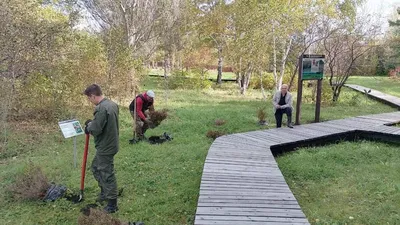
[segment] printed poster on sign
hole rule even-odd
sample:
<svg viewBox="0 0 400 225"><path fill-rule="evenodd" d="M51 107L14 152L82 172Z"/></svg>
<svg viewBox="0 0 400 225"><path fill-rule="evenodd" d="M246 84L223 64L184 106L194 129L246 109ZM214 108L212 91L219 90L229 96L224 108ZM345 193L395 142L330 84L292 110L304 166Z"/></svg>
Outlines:
<svg viewBox="0 0 400 225"><path fill-rule="evenodd" d="M84 133L84 132L78 120L69 120L65 121L61 121L58 123L61 130L65 138L68 138L80 135Z"/></svg>
<svg viewBox="0 0 400 225"><path fill-rule="evenodd" d="M302 62L302 80L311 80L322 79L323 77L324 68L325 60L325 56L323 55L303 55Z"/></svg>

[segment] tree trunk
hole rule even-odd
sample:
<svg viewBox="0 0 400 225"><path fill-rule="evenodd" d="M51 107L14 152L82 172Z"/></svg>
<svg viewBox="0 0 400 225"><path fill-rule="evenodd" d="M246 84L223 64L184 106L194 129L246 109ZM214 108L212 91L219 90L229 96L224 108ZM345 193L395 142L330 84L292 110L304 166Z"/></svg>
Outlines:
<svg viewBox="0 0 400 225"><path fill-rule="evenodd" d="M339 98L341 91L341 87L343 87L339 85L335 87L333 93L333 102L337 102Z"/></svg>
<svg viewBox="0 0 400 225"><path fill-rule="evenodd" d="M263 87L262 73L263 72L259 71L260 79L260 87L261 91L264 101L268 101L266 99L265 91Z"/></svg>
<svg viewBox="0 0 400 225"><path fill-rule="evenodd" d="M280 89L281 85L282 86L284 74L285 68L286 63L288 55L290 51L292 44L292 38L290 38L289 42L285 50L285 46L283 46L283 49L284 53L282 57L282 59L280 71L279 84L277 88ZM285 42L286 44L286 41Z"/></svg>
<svg viewBox="0 0 400 225"><path fill-rule="evenodd" d="M252 71L252 64L250 63L249 62L245 73L244 74L242 73L241 90L241 94L245 95L246 92L250 82Z"/></svg>
<svg viewBox="0 0 400 225"><path fill-rule="evenodd" d="M222 84L222 68L223 64L222 51L222 47L219 46L218 49L218 66L217 71L218 69L217 80L217 84L220 85Z"/></svg>
<svg viewBox="0 0 400 225"><path fill-rule="evenodd" d="M278 85L277 67L277 63L276 46L276 38L274 34L273 39L273 73L275 84L276 90L279 90Z"/></svg>
<svg viewBox="0 0 400 225"><path fill-rule="evenodd" d="M299 68L297 67L299 67L298 62L298 60L297 60L294 72L292 73L288 88L288 91L290 91L292 86L293 86L293 83L296 76L297 72Z"/></svg>
<svg viewBox="0 0 400 225"><path fill-rule="evenodd" d="M166 80L170 71L170 56L169 52L167 52L164 57L164 77Z"/></svg>
<svg viewBox="0 0 400 225"><path fill-rule="evenodd" d="M244 75L242 71L240 71L239 74L239 82L240 90L240 94L245 94L245 86L244 88L245 84L245 79Z"/></svg>

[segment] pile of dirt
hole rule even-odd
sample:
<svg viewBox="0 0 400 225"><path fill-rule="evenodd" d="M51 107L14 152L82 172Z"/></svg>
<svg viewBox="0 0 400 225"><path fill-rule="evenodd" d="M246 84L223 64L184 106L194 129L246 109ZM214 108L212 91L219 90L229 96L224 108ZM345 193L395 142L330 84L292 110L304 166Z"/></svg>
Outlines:
<svg viewBox="0 0 400 225"><path fill-rule="evenodd" d="M215 140L217 138L221 136L225 135L225 133L221 131L217 131L209 130L206 135L208 138L211 138Z"/></svg>
<svg viewBox="0 0 400 225"><path fill-rule="evenodd" d="M166 109L161 109L163 110L150 112L150 119L153 123L154 127L156 127L161 124L162 121L168 117L168 114Z"/></svg>
<svg viewBox="0 0 400 225"><path fill-rule="evenodd" d="M135 222L123 222L117 219L112 217L111 215L106 213L105 211L96 208L99 206L95 204L90 204L85 206L85 207L81 209L82 214L78 217L78 225L145 225L144 223L139 221Z"/></svg>
<svg viewBox="0 0 400 225"><path fill-rule="evenodd" d="M78 218L78 225L128 225L128 223L124 223L119 220L114 218L110 215L103 211L99 209L93 208L93 206L87 206L81 210L83 214L81 214Z"/></svg>
<svg viewBox="0 0 400 225"><path fill-rule="evenodd" d="M47 178L42 171L41 168L30 163L22 174L17 176L16 181L9 187L9 191L11 192L13 197L18 200L41 200L45 197L46 193L50 186L50 184Z"/></svg>

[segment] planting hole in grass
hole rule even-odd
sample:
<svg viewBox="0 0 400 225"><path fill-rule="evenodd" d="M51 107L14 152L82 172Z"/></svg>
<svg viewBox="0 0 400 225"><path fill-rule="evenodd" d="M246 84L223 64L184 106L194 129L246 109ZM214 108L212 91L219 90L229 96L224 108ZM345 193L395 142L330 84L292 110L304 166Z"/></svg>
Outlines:
<svg viewBox="0 0 400 225"><path fill-rule="evenodd" d="M400 166L400 152L397 145L365 141L347 142L321 147L305 148L278 157L277 162L286 180L311 224L399 224L398 204L400 201L400 178L398 174Z"/></svg>

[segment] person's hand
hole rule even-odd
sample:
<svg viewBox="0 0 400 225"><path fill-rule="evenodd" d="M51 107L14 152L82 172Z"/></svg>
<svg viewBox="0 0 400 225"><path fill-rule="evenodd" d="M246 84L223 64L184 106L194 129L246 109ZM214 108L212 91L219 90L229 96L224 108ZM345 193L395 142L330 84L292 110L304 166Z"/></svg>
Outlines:
<svg viewBox="0 0 400 225"><path fill-rule="evenodd" d="M89 130L88 132L88 127L89 127L91 122L93 121L89 119L89 121L88 119L85 123L85 129L84 127L85 134L90 134Z"/></svg>
<svg viewBox="0 0 400 225"><path fill-rule="evenodd" d="M87 121L84 123L86 127L91 121L92 123L92 120L91 119L87 119L89 120L85 120Z"/></svg>
<svg viewBox="0 0 400 225"><path fill-rule="evenodd" d="M276 109L280 109L282 107L280 105L276 105L275 107Z"/></svg>
<svg viewBox="0 0 400 225"><path fill-rule="evenodd" d="M88 125L85 125L84 130L85 134L90 134L90 132L88 130Z"/></svg>
<svg viewBox="0 0 400 225"><path fill-rule="evenodd" d="M155 126L153 122L148 118L145 119L145 123L148 123L146 124L150 127L149 128L153 129Z"/></svg>
<svg viewBox="0 0 400 225"><path fill-rule="evenodd" d="M146 118L144 122L150 125L151 124L153 124L153 122L148 118Z"/></svg>

